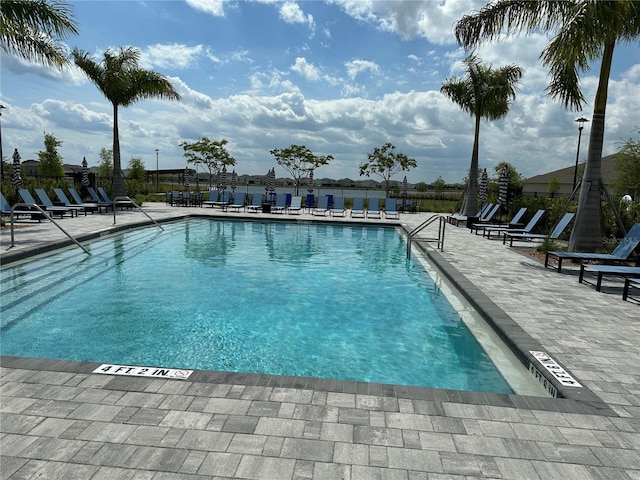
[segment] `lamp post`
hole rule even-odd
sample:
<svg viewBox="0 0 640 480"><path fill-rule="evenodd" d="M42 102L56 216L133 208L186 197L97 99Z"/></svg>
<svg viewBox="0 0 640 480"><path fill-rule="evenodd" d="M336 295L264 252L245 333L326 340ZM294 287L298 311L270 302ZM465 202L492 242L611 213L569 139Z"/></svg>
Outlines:
<svg viewBox="0 0 640 480"><path fill-rule="evenodd" d="M578 167L579 157L581 138L582 131L584 127L584 123L589 120L583 117L578 118L574 121L579 123L578 131L579 129L579 135L577 149L575 165L574 169L573 184L573 191L575 190L577 182L577 171Z"/></svg>
<svg viewBox="0 0 640 480"><path fill-rule="evenodd" d="M158 159L159 149L155 149L156 157L156 192L159 192L159 176Z"/></svg>
<svg viewBox="0 0 640 480"><path fill-rule="evenodd" d="M4 162L2 154L2 143L1 128L1 124L0 126L0 181L4 180ZM4 105L0 104L0 118L1 120L2 113L2 109L6 108Z"/></svg>

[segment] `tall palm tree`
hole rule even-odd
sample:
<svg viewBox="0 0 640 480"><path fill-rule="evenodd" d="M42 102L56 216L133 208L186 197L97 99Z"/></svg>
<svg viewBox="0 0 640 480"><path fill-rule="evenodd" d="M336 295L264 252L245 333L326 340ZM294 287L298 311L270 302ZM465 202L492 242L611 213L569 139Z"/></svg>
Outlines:
<svg viewBox="0 0 640 480"><path fill-rule="evenodd" d="M530 33L542 31L555 35L541 54L542 64L550 69L551 81L546 91L553 98L559 98L567 109L580 110L585 102L579 83L579 71L589 71L591 61L601 60L598 88L596 92L590 132L589 148L581 188L577 212L569 244L569 250L593 250L602 247L602 224L600 204L602 179L601 165L608 86L615 43L637 41L640 37L640 2L632 0L616 0L608 1L586 0L559 1L551 0L529 1L498 0L470 15L466 15L457 23L455 31L458 43L465 48L471 48L482 42L497 39L502 35L520 32Z"/></svg>
<svg viewBox="0 0 640 480"><path fill-rule="evenodd" d="M179 100L180 96L168 80L159 73L142 69L138 65L140 57L140 51L133 47L122 48L117 53L110 49L103 52L103 61L97 62L92 59L89 53L74 49L72 55L75 63L97 87L112 104L114 117L113 124L113 196L124 196L125 192L121 166L118 123L118 106L126 107L140 100L152 98Z"/></svg>
<svg viewBox="0 0 640 480"><path fill-rule="evenodd" d="M511 100L515 98L516 90L516 85L522 76L524 70L516 65L509 65L496 70L489 66L482 65L480 59L473 55L468 57L463 61L466 67L466 76L462 78L454 77L447 79L441 88L441 92L475 118L474 141L465 203L463 214L469 216L474 215L477 209L478 193L478 165L480 124L482 119L495 120L504 117L508 112Z"/></svg>
<svg viewBox="0 0 640 480"><path fill-rule="evenodd" d="M72 35L78 35L77 25L73 19L69 6L56 0L48 2L44 0L1 0L0 5L0 48L8 54L41 63L47 66L61 67L68 62L66 47L58 42Z"/></svg>

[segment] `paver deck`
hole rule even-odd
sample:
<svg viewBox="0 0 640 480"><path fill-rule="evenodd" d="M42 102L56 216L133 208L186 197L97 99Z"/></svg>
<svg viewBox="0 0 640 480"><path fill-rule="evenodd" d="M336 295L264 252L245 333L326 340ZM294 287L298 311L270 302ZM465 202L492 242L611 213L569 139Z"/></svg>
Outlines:
<svg viewBox="0 0 640 480"><path fill-rule="evenodd" d="M487 310L516 346L537 345L559 362L584 385L586 395L563 400L400 387L360 383L198 371L187 381L124 377L90 374L96 364L2 357L0 383L0 478L197 480L224 478L263 479L380 479L429 480L489 478L512 479L640 479L640 306L621 300L621 279L604 279L601 293L577 282L579 267L569 264L561 275L511 247L470 234L466 228L447 226L444 252L430 254L479 306ZM0 232L0 253L4 262L11 255L27 255L66 238L54 226L45 222L15 229L16 246L9 250L9 232ZM114 226L112 214L93 215L59 221L71 235L102 235ZM237 213L149 204L145 209L156 220L180 215L199 214L239 217ZM117 213L116 227L147 221L136 212ZM401 214L399 222L409 230L425 219L426 214ZM329 217L295 216L299 220L330 221ZM260 218L288 218L281 215L254 214Z"/></svg>

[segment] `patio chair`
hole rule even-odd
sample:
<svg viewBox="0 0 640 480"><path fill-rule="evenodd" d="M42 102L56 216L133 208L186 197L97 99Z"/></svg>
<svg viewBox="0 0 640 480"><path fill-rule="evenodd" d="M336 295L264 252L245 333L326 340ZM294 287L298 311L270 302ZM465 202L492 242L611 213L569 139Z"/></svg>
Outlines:
<svg viewBox="0 0 640 480"><path fill-rule="evenodd" d="M210 190L208 196L207 200L203 201L202 204L205 205L211 206L213 208L214 204L218 202L219 194L220 193L216 190Z"/></svg>
<svg viewBox="0 0 640 480"><path fill-rule="evenodd" d="M393 198L387 198L385 201L384 214L385 212L385 218L390 219L388 218L399 219L399 212L397 209L397 199Z"/></svg>
<svg viewBox="0 0 640 480"><path fill-rule="evenodd" d="M496 227L513 228L517 228L517 226L527 210L527 207L523 207L519 209L519 210L509 222L505 224L497 224L475 223L473 224L471 230L472 234L475 229L475 233L477 236L479 230L483 231L487 228Z"/></svg>
<svg viewBox="0 0 640 480"><path fill-rule="evenodd" d="M105 201L120 207L121 209L125 208L129 209L133 207L133 202L130 200L119 200L115 201L111 200L107 193L104 189L103 187L97 187L98 191ZM184 198L183 196L183 200L184 202Z"/></svg>
<svg viewBox="0 0 640 480"><path fill-rule="evenodd" d="M54 215L58 215L63 219L64 214L68 213L73 217L73 211L65 207L56 207L51 204L51 207L48 207L44 204L40 204L36 202L29 190L25 189L19 189L19 194L24 203L38 205L42 207L45 211L53 217Z"/></svg>
<svg viewBox="0 0 640 480"><path fill-rule="evenodd" d="M624 300L632 299L640 304L640 298L636 297L632 297L630 293L632 288L640 290L640 278L633 278L627 277L624 284L622 298Z"/></svg>
<svg viewBox="0 0 640 480"><path fill-rule="evenodd" d="M341 197L334 197L332 206L329 210L329 216L338 216L345 217L345 210L344 205L345 201L344 197L340 196Z"/></svg>
<svg viewBox="0 0 640 480"><path fill-rule="evenodd" d="M361 197L354 197L353 200L352 208L350 213L350 217L359 217L364 218L365 214L364 207L364 199Z"/></svg>
<svg viewBox="0 0 640 480"><path fill-rule="evenodd" d="M296 212L296 214L300 214L302 210L302 197L300 196L293 196L290 204L287 208L287 213L292 214L290 213Z"/></svg>
<svg viewBox="0 0 640 480"><path fill-rule="evenodd" d="M79 205L92 208L96 207L101 214L101 209L105 207L105 212L111 206L105 202L99 203L101 202L84 202L83 200L76 190L72 186L68 190L70 195L75 203L75 205Z"/></svg>
<svg viewBox="0 0 640 480"><path fill-rule="evenodd" d="M328 198L325 194L325 196L319 197L317 207L312 210L312 215L323 216L325 216L329 209L328 204Z"/></svg>
<svg viewBox="0 0 640 480"><path fill-rule="evenodd" d="M112 202L108 202L99 197L96 191L91 187L87 187L87 191L89 194L92 200L100 206L105 208L105 212L108 208L113 208L114 206Z"/></svg>
<svg viewBox="0 0 640 480"><path fill-rule="evenodd" d="M19 207L13 210L14 219L18 219L21 215L26 216L30 216L31 220L38 220L39 223L44 217L40 211L34 210L30 210L26 207ZM12 215L12 207L0 192L0 213L3 215Z"/></svg>
<svg viewBox="0 0 640 480"><path fill-rule="evenodd" d="M517 233L505 232L503 239L503 244L505 244L507 237L510 239L510 247L513 246L513 241L516 240L524 241L539 240L543 240L547 238L554 240L558 238L563 232L576 214L568 212L559 220L549 235L528 233Z"/></svg>
<svg viewBox="0 0 640 480"><path fill-rule="evenodd" d="M468 218L466 215L458 214L452 214L447 217L447 222L456 226L459 226L459 223L466 222ZM481 206L481 209L473 216L481 219L493 208L494 204L492 203L488 203Z"/></svg>
<svg viewBox="0 0 640 480"><path fill-rule="evenodd" d="M379 199L377 198L370 198L368 203L368 207L366 210L366 218L371 218L369 217L377 218L381 218L381 214L379 204Z"/></svg>
<svg viewBox="0 0 640 480"><path fill-rule="evenodd" d="M287 206L287 198L286 194L277 194L276 196L276 200L275 204L271 208L271 213L285 213Z"/></svg>
<svg viewBox="0 0 640 480"><path fill-rule="evenodd" d="M625 236L610 254L572 252L550 251L546 252L545 259L545 267L549 266L549 259L554 257L557 261L557 271L561 274L563 259L569 259L582 262L597 261L611 264L629 261L631 255L640 243L640 223L637 223L629 230Z"/></svg>
<svg viewBox="0 0 640 480"><path fill-rule="evenodd" d="M76 208L81 211L86 215L88 211L92 213L97 210L98 210L98 206L95 204L89 204L75 205L69 200L64 191L60 188L54 188L54 192L58 198L61 203L68 207L72 208Z"/></svg>
<svg viewBox="0 0 640 480"><path fill-rule="evenodd" d="M67 209L67 212L73 217L78 215L78 211L84 211L84 208L79 206L68 206L54 205L52 201L44 189L40 188L36 188L35 192L37 196L45 207L46 210L50 210L57 209ZM85 214L86 217L86 211Z"/></svg>
<svg viewBox="0 0 640 480"><path fill-rule="evenodd" d="M233 202L227 208L232 209L238 212L242 209L245 210L246 197L246 193L238 193L234 195L234 197Z"/></svg>
<svg viewBox="0 0 640 480"><path fill-rule="evenodd" d="M315 204L315 198L314 194L307 194L306 196L305 203L304 207L309 210L309 212L314 208Z"/></svg>
<svg viewBox="0 0 640 480"><path fill-rule="evenodd" d="M613 265L599 265L581 264L579 279L579 283L583 283L585 273L590 272L596 274L597 279L596 282L596 291L600 291L603 276L608 275L625 277L640 278L640 267Z"/></svg>
<svg viewBox="0 0 640 480"><path fill-rule="evenodd" d="M490 239L492 233L504 234L505 232L516 233L531 233L533 229L536 225L545 212L545 209L539 209L533 216L524 228L520 229L516 228L505 227L495 226L497 227L487 226L483 233L483 238L485 235Z"/></svg>
<svg viewBox="0 0 640 480"><path fill-rule="evenodd" d="M262 209L263 198L262 194L260 194L254 193L252 196L252 200L251 204L247 205L247 210L250 212L259 213Z"/></svg>
<svg viewBox="0 0 640 480"><path fill-rule="evenodd" d="M230 192L226 191L223 191L222 196L219 196L218 201L213 202L212 207L218 207L222 209L224 211L228 206L231 202L231 196Z"/></svg>

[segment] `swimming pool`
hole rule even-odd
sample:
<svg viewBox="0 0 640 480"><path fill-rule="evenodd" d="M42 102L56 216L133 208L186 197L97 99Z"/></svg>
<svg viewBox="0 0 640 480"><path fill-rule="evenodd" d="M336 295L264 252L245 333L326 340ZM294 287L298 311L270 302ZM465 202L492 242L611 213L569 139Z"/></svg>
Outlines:
<svg viewBox="0 0 640 480"><path fill-rule="evenodd" d="M512 393L511 388L419 262L405 260L406 241L395 228L326 224L191 219L166 225L164 233L150 227L121 233L89 244L91 257L75 249L1 270L2 313L0 353L7 355L180 368L287 375L466 390Z"/></svg>

